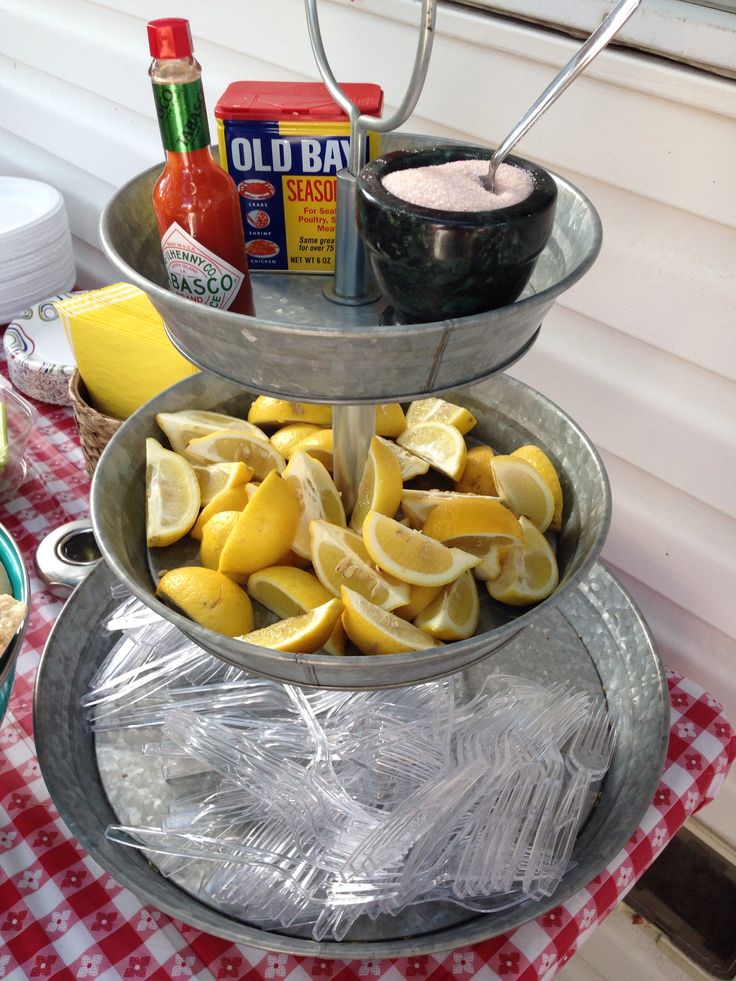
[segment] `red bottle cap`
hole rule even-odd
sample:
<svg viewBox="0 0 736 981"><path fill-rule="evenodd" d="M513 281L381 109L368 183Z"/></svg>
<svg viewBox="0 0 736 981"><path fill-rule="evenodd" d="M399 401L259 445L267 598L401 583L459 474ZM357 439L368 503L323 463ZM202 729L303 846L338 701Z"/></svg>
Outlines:
<svg viewBox="0 0 736 981"><path fill-rule="evenodd" d="M150 52L154 59L174 59L191 57L193 52L193 44L188 20L181 18L166 18L150 21L147 26Z"/></svg>

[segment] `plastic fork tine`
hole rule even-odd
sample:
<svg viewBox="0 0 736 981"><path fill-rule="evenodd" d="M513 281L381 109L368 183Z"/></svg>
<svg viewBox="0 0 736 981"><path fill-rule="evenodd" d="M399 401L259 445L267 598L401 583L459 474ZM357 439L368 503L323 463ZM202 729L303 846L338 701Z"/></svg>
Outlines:
<svg viewBox="0 0 736 981"><path fill-rule="evenodd" d="M601 702L586 722L575 735L569 748L569 757L574 767L592 777L601 777L607 770L611 761L615 745L616 727L609 717L606 702Z"/></svg>

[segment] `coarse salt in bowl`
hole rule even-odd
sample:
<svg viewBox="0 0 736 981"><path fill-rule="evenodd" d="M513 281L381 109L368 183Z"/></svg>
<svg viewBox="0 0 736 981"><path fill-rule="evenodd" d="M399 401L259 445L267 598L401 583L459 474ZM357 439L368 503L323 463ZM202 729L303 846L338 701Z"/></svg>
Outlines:
<svg viewBox="0 0 736 981"><path fill-rule="evenodd" d="M523 158L511 157L497 170L497 194L491 196L479 178L487 173L493 150L477 146L447 145L392 152L365 165L358 178L358 226L381 291L392 302L398 322L421 323L468 316L511 304L520 296L552 231L557 195L557 185L550 173Z"/></svg>
<svg viewBox="0 0 736 981"><path fill-rule="evenodd" d="M395 170L386 174L382 181L384 187L391 193L407 203L434 210L458 212L493 211L519 204L531 195L536 186L530 170L504 163L497 167L493 192L482 181L487 177L489 168L487 160L471 159L462 159L434 165Z"/></svg>

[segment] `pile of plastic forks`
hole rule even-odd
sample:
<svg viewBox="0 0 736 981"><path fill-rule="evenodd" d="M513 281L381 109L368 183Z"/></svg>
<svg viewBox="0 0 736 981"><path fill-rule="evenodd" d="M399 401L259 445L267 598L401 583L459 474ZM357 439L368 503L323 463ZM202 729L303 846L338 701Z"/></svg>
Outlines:
<svg viewBox="0 0 736 981"><path fill-rule="evenodd" d="M192 862L205 863L202 890L208 901L241 919L270 928L311 924L314 939L342 939L360 916L392 915L417 902L450 901L474 910L492 910L553 894L565 872L595 784L605 774L613 754L615 734L605 703L560 683L546 687L522 678L492 674L471 700L463 700L452 678L398 690L371 692L311 692L254 678L205 654L171 628L128 600L112 618L111 626L123 632L84 699L92 729L152 727L146 753L158 755L170 786L183 788L160 827L110 826L108 838L146 851L165 875L176 875ZM191 775L201 776L201 792L192 789Z"/></svg>

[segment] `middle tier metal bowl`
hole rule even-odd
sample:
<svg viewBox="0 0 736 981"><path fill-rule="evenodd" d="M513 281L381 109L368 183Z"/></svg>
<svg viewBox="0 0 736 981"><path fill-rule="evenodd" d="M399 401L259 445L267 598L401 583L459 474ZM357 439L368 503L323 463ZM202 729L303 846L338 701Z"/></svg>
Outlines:
<svg viewBox="0 0 736 981"><path fill-rule="evenodd" d="M256 272L252 277L257 316L249 317L202 306L169 291L151 199L152 188L161 170L161 164L135 177L114 195L101 217L101 241L107 254L125 279L145 291L163 318L172 342L193 363L262 393L289 399L336 403L400 401L471 384L507 368L532 346L542 320L556 299L586 273L598 255L602 236L600 218L591 203L576 187L557 175L558 198L553 231L521 298L508 306L467 317L398 327L381 322L385 299L363 306L345 306L326 300L322 289L333 280L323 275ZM401 133L382 136L381 151L437 145L438 137Z"/></svg>
<svg viewBox="0 0 736 981"><path fill-rule="evenodd" d="M506 453L526 444L537 444L550 457L560 476L564 501L563 526L556 542L561 585L548 599L529 609L505 607L493 602L482 588L481 621L477 634L469 639L411 654L335 657L324 654L292 654L270 650L217 634L193 622L160 602L154 594L154 572L191 563L195 555L191 540L147 554L145 526L145 438L164 439L156 423L156 413L193 408L216 410L245 418L253 396L242 388L205 372L179 382L142 407L115 434L100 459L93 482L91 500L94 531L104 557L116 575L136 596L211 653L263 677L300 685L342 689L387 688L421 682L456 672L482 659L503 646L543 610L553 607L586 576L598 557L609 529L611 509L610 489L603 465L593 445L574 421L540 393L509 376L499 375L469 389L450 393L449 399L468 408L479 420L471 435L491 445L496 452Z"/></svg>

